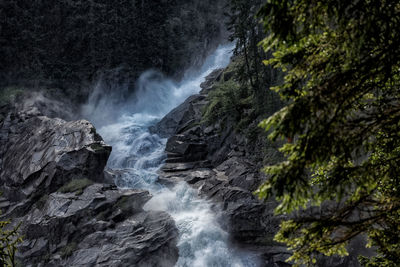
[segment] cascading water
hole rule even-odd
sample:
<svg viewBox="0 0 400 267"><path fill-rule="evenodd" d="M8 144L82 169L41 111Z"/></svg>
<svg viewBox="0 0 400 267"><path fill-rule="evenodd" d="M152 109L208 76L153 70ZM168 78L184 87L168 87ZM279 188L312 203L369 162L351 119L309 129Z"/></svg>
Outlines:
<svg viewBox="0 0 400 267"><path fill-rule="evenodd" d="M102 96L100 84L96 87L89 103L83 109L83 113L94 122L105 141L114 148L107 166L113 169L120 169L122 174L116 184L121 188L139 188L149 190L154 197L146 204L145 209L165 211L171 215L176 223L180 237L178 242L179 252L178 266L224 266L258 266L257 258L252 254L228 246L228 234L217 224L217 215L211 211L211 204L207 201L198 197L196 191L192 189L184 182L179 183L174 188L169 189L157 183L157 172L161 166L165 157L164 151L167 140L149 132L148 128L156 123L170 111L181 103L188 97L199 92L201 83L214 69L226 67L230 61L233 45L229 44L218 48L212 55L208 57L200 71L186 75L182 82L177 84L154 71L145 72L138 80L135 95L122 104L114 108L112 101L119 97L111 96ZM104 115L105 109L107 113L107 120Z"/></svg>

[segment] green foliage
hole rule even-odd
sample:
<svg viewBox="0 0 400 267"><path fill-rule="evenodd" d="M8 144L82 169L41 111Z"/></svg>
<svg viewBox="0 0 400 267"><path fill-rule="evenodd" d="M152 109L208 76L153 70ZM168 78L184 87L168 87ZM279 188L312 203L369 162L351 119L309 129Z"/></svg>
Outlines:
<svg viewBox="0 0 400 267"><path fill-rule="evenodd" d="M71 180L68 184L66 184L57 190L61 193L66 193L75 192L76 195L81 195L86 187L87 187L93 184L93 181L90 180L86 178L82 178L84 179L75 179Z"/></svg>
<svg viewBox="0 0 400 267"><path fill-rule="evenodd" d="M267 52L273 52L273 57L265 62L285 72L284 83L273 88L290 104L260 124L263 128L272 130L270 136L272 140L290 138L294 142L285 144L280 150L286 154L286 161L264 169L272 177L255 192L263 199L273 196L281 203L276 209L277 213L293 213L290 220L282 222L280 231L275 237L277 241L285 242L294 253L290 260L300 264L312 265L320 253L327 255L347 255L346 246L351 239L360 234L367 234L370 246L377 249L377 257L360 259L365 266L400 266L400 258L400 143L400 2L392 0L376 0L354 1L329 0L325 1L307 0L292 1L286 0L269 0L260 12L268 36L262 43Z"/></svg>
<svg viewBox="0 0 400 267"><path fill-rule="evenodd" d="M234 130L250 135L253 135L260 130L255 126L250 128L249 126L256 118L256 114L254 106L254 96L252 91L237 80L237 74L241 66L243 59L237 56L228 67L223 72L220 80L213 86L213 90L210 91L208 95L209 103L204 109L203 120L206 124L212 124L218 122L222 124L222 126L234 124Z"/></svg>
<svg viewBox="0 0 400 267"><path fill-rule="evenodd" d="M0 263L4 266L15 266L15 255L17 248L18 247L16 247L18 243L22 242L22 238L18 236L19 225L16 227L10 230L4 230L5 227L10 224L10 221L0 221Z"/></svg>
<svg viewBox="0 0 400 267"><path fill-rule="evenodd" d="M208 123L212 123L222 118L226 117L228 113L229 117L236 121L240 115L240 108L238 104L241 102L241 92L239 84L233 80L228 81L222 81L217 84L214 89L209 93L209 97L210 101L208 105L205 110L204 117Z"/></svg>
<svg viewBox="0 0 400 267"><path fill-rule="evenodd" d="M220 123L221 129L231 127L245 136L250 145L254 145L258 149L262 150L267 144L262 138L265 134L257 125L261 119L272 114L283 105L278 95L270 90L269 87L277 83L281 78L281 72L272 68L266 68L261 60L267 56L263 49L257 45L263 39L264 35L261 23L255 16L264 0L251 1L243 0L229 0L228 26L231 31L231 40L236 42L233 60L225 70L220 80L209 93L209 102L205 109L203 117L205 122L209 124ZM277 158L276 152L273 157Z"/></svg>
<svg viewBox="0 0 400 267"><path fill-rule="evenodd" d="M209 103L205 110L204 117L206 122L210 124L219 121L223 124L235 123L235 130L242 131L254 141L256 138L256 126L248 127L261 117L267 116L271 114L281 107L281 102L277 94L268 90L269 86L276 83L279 78L279 72L263 66L262 59L266 56L262 48L257 45L263 38L262 26L255 17L257 11L263 1L230 0L229 5L230 11L228 15L229 20L228 26L231 31L231 40L236 42L236 46L234 52L234 59L224 72L223 77L209 94Z"/></svg>
<svg viewBox="0 0 400 267"><path fill-rule="evenodd" d="M269 87L276 84L281 79L281 73L270 67L263 66L262 59L268 56L258 44L264 37L261 23L255 16L260 7L266 1L262 0L249 1L247 0L230 0L230 12L228 25L231 30L231 40L236 40L235 55L241 58L237 65L236 72L236 76L238 81L242 87L247 87L252 98L252 105L257 115L268 116L281 107L281 102L278 96L273 92L269 90Z"/></svg>
<svg viewBox="0 0 400 267"><path fill-rule="evenodd" d="M19 224L15 227L11 229L7 229L12 221L7 220L5 221L0 221L0 265L6 267L12 267L16 266L16 262L15 255L17 248L18 243L22 242L22 237L19 236L18 232L21 224Z"/></svg>

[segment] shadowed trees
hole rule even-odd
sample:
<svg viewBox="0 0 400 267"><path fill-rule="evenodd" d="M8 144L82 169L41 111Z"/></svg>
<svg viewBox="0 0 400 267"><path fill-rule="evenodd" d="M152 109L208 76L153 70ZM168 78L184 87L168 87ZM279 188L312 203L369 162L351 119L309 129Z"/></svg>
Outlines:
<svg viewBox="0 0 400 267"><path fill-rule="evenodd" d="M377 249L377 255L371 258L359 257L364 266L398 266L400 262L400 182L399 178L400 164L400 25L400 5L398 1L387 0L355 1L308 1L270 0L260 11L268 37L262 42L265 50L274 54L266 63L285 72L284 83L274 88L290 104L260 124L263 128L272 129L271 139L293 137L293 143L286 144L280 149L287 155L287 160L277 165L265 167L265 171L270 175L270 179L258 189L257 194L263 199L273 196L280 202L276 213L292 214L289 220L282 222L280 231L276 236L276 240L287 244L294 254L290 259L298 263L314 264L318 254L333 255L347 255L346 245L355 237L361 234L368 235L368 245Z"/></svg>

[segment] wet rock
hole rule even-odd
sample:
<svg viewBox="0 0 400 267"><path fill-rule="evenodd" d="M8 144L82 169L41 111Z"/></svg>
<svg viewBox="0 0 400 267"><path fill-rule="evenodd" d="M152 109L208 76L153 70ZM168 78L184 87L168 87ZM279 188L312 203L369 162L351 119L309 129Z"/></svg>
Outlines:
<svg viewBox="0 0 400 267"><path fill-rule="evenodd" d="M179 158L180 162L190 162L204 160L206 159L208 153L207 148L207 144L200 142L196 142L195 138L188 137L185 135L174 135L173 137L169 138L166 146L166 150L170 153L174 153L176 157L171 157L167 160L171 161L171 158L177 160L175 159Z"/></svg>
<svg viewBox="0 0 400 267"><path fill-rule="evenodd" d="M224 71L224 69L217 69L215 70L209 74L208 78L207 76L205 83L204 81L200 86L202 89L201 94L206 94L213 89L213 85L214 85L216 81L220 80L222 75Z"/></svg>
<svg viewBox="0 0 400 267"><path fill-rule="evenodd" d="M223 69L217 69L212 72L201 85L202 90L199 94L191 96L183 103L174 109L168 114L158 123L153 127L150 128L150 131L159 135L165 138L170 137L178 133L182 133L187 130L194 130L199 134L203 132L202 128L197 127L202 119L203 108L207 103L206 97L208 92L212 89L213 84L220 79Z"/></svg>
<svg viewBox="0 0 400 267"><path fill-rule="evenodd" d="M209 161L200 161L196 162L187 162L171 163L167 163L163 165L162 170L164 172L175 172L190 171L199 168L204 168L211 167L211 165Z"/></svg>
<svg viewBox="0 0 400 267"><path fill-rule="evenodd" d="M160 132L167 132L171 135L168 140L166 148L167 156L166 164L161 168L159 180L165 184L180 181L185 181L192 186L198 189L201 195L214 201L222 210L220 225L229 232L235 241L253 247L262 247L273 243L272 238L279 224L280 218L273 215L274 203L261 203L252 193L260 184L265 177L259 172L259 168L253 160L246 157L247 150L252 149L246 146L246 141L244 137L232 130L233 126L230 122L222 129L218 124L205 126L202 122L202 111L207 102L207 93L211 91L216 81L220 79L222 71L218 70L210 75L202 85L201 97L192 97L165 117L157 126ZM167 124L173 118L180 118L173 123Z"/></svg>
<svg viewBox="0 0 400 267"><path fill-rule="evenodd" d="M141 266L159 266L164 262L168 266L173 266L177 258L178 254L176 243L178 233L173 221L168 214L161 212L146 212L141 208L151 197L147 191L135 190L118 190L115 186L102 184L93 184L85 189L80 196L73 192L65 193L56 192L49 195L43 207L36 206L24 217L23 230L26 239L19 249L18 259L29 266L36 263L44 263L48 266L124 266L128 265Z"/></svg>
<svg viewBox="0 0 400 267"><path fill-rule="evenodd" d="M150 128L150 132L155 133L164 138L169 137L174 134L180 131L182 132L185 128L190 128L195 125L195 121L192 117L194 116L201 119L201 113L199 107L205 99L205 95L193 95L187 99L184 103L175 108L158 123L154 126Z"/></svg>
<svg viewBox="0 0 400 267"><path fill-rule="evenodd" d="M193 187L198 189L200 195L210 199L216 204L218 212L222 212L220 225L229 232L234 241L258 254L263 260L263 266L272 267L281 267L292 266L285 261L290 255L287 249L272 239L279 228L279 224L283 217L274 215L274 210L277 205L275 201L262 202L255 197L253 193L267 177L259 171L265 163L264 159L273 164L281 160L282 156L278 150L279 145L270 144L266 148L261 137L251 142L243 135L235 131L233 123L227 119L223 124L217 121L212 125L204 125L202 117L202 111L207 102L207 94L214 89L215 83L222 77L230 79L232 73L225 73L221 76L222 70L217 70L209 76L202 85L201 97L196 96L189 99L166 116L157 126L158 131L170 135L167 143L166 150L167 155L166 164L161 168L159 180L164 184L173 184L183 180ZM318 266L342 267L347 266L359 266L356 255L360 253L353 253L351 257L342 258L338 257L320 258ZM355 247L351 245L350 251ZM254 122L254 126L258 123Z"/></svg>
<svg viewBox="0 0 400 267"><path fill-rule="evenodd" d="M8 200L13 203L18 203L19 211L15 210L16 214L24 214L24 209L29 207L30 203L41 196L55 191L63 185L74 179L90 178L93 182L109 182L103 174L104 167L111 151L111 147L106 145L96 131L92 124L84 120L67 122L60 119L53 119L43 116L32 115L31 113L21 112L17 113L10 113L6 119L0 126L0 174L1 180L0 189Z"/></svg>
<svg viewBox="0 0 400 267"><path fill-rule="evenodd" d="M24 237L16 256L20 265L31 266L174 266L178 256L177 242L178 232L172 219L167 213L143 211L143 206L151 197L147 191L135 190L120 190L112 184L123 171L104 170L111 150L97 133L92 124L84 120L67 122L61 119L45 117L37 108L10 111L0 123L0 190L4 193L0 199L0 207L3 211L2 218L12 219L14 225L21 223L21 233Z"/></svg>

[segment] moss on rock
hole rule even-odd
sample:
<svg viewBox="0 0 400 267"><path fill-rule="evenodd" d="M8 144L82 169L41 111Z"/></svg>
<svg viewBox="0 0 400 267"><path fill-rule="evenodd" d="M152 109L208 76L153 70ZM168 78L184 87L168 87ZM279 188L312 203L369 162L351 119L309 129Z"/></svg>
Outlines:
<svg viewBox="0 0 400 267"><path fill-rule="evenodd" d="M64 259L70 257L73 253L73 252L77 250L77 243L73 242L69 243L64 247L61 250L61 257Z"/></svg>
<svg viewBox="0 0 400 267"><path fill-rule="evenodd" d="M84 179L76 179L72 180L67 184L58 189L58 192L63 193L75 192L76 195L80 195L82 194L84 189L89 186L93 184L94 182L86 178L82 178Z"/></svg>

